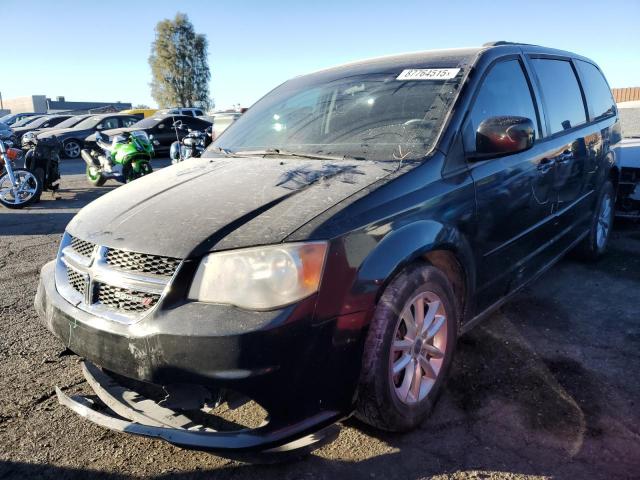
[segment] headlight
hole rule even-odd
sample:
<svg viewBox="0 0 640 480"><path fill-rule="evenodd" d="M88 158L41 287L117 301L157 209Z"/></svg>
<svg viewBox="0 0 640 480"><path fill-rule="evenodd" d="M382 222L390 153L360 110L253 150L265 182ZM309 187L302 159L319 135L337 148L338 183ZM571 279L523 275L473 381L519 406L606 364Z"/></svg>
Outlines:
<svg viewBox="0 0 640 480"><path fill-rule="evenodd" d="M189 299L199 301L234 305L242 308L260 310L271 309L284 306L305 298L318 290L324 266L327 248L327 242L311 242L274 245L208 254L200 263L189 293Z"/></svg>

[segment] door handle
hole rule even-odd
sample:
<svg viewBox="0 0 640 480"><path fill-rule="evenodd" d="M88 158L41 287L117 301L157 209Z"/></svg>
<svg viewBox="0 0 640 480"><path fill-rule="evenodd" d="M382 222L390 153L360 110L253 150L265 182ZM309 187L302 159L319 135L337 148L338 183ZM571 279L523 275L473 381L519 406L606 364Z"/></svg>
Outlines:
<svg viewBox="0 0 640 480"><path fill-rule="evenodd" d="M556 162L559 163L565 164L573 160L574 156L573 152L569 150L566 150L560 154L556 159Z"/></svg>
<svg viewBox="0 0 640 480"><path fill-rule="evenodd" d="M553 166L555 162L555 160L548 158L543 158L538 164L536 168L542 173L547 173Z"/></svg>

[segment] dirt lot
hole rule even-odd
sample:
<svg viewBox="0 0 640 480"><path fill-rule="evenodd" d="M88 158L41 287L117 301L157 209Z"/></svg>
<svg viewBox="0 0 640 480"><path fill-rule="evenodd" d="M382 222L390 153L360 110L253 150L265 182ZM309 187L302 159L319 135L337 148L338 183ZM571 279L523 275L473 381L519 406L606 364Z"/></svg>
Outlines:
<svg viewBox="0 0 640 480"><path fill-rule="evenodd" d="M322 479L351 478L520 478L609 479L640 478L640 225L618 225L607 257L594 265L565 260L458 343L457 358L448 387L432 416L418 431L404 436L378 433L351 419L342 426L338 439L301 461L283 465L257 466L242 464L204 453L181 450L164 443L110 432L88 423L57 404L53 388L57 384L70 394L87 390L76 356L60 355L64 348L38 322L32 305L40 266L54 257L63 228L77 210L104 190L87 189L81 175L66 175L61 200L45 199L39 206L23 212L0 211L0 478L92 478L96 480L136 477L180 478ZM65 166L66 174L79 172L79 165L69 161Z"/></svg>

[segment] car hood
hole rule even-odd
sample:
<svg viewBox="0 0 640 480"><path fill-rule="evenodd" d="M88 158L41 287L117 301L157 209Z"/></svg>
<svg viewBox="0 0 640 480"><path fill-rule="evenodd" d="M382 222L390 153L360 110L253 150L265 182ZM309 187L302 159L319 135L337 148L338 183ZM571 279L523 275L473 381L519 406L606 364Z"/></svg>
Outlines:
<svg viewBox="0 0 640 480"><path fill-rule="evenodd" d="M620 164L622 167L635 168L640 168L640 138L623 138L620 144L621 148L619 153L620 159Z"/></svg>
<svg viewBox="0 0 640 480"><path fill-rule="evenodd" d="M69 233L82 239L110 247L157 255L183 258L202 255L206 252L280 242L304 224L339 202L391 173L394 165L383 162L351 161L331 161L273 158L221 158L192 159L154 173L114 190L88 205L77 214L68 226Z"/></svg>

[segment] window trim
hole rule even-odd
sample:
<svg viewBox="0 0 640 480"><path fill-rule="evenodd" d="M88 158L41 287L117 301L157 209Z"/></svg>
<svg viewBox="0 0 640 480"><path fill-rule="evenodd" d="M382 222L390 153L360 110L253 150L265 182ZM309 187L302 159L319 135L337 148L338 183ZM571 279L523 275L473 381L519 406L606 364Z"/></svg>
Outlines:
<svg viewBox="0 0 640 480"><path fill-rule="evenodd" d="M477 98L483 86L487 76L497 64L513 60L516 60L519 64L528 87L536 116L536 119L531 119L537 122L537 128L539 133L534 140L533 146L537 145L540 141L547 139L543 134L543 130L541 120L541 113L539 100L531 78L530 77L526 62L522 55L516 53L499 57L491 61L484 69L470 100L464 116L460 125L460 134L462 142L462 149L464 153L466 161L469 162L469 158L476 152L467 152L464 146L464 135L470 118L471 112L475 106ZM481 163L476 161L475 163Z"/></svg>
<svg viewBox="0 0 640 480"><path fill-rule="evenodd" d="M536 59L565 61L569 63L578 84L583 106L585 117L585 122L575 126L573 126L569 129L551 133L551 129L548 114L547 104L542 89L542 84L538 76L534 65L531 62L531 71L532 75L535 79L537 88L540 93L540 99L545 119L545 139L554 139L566 134L574 132L587 126L592 123L589 119L589 113L587 107L586 98L581 80L577 72L577 68L573 61L573 57L551 54L536 53L526 54L527 59L532 60Z"/></svg>

